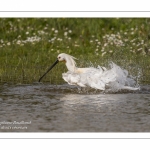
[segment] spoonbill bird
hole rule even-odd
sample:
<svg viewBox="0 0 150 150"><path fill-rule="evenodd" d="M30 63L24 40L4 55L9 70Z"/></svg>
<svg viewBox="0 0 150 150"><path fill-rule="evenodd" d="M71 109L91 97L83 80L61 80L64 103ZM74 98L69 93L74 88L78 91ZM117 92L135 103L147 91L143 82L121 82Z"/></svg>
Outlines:
<svg viewBox="0 0 150 150"><path fill-rule="evenodd" d="M139 90L139 87L135 87L136 83L136 82L132 77L128 75L128 71L123 69L117 65L115 63L111 62L111 69L107 69L104 67L99 66L96 68L92 67L88 68L78 68L74 59L76 59L76 58L70 55L64 53L60 53L62 54L59 54L56 61L46 72L43 76L40 77L39 82L40 82L45 75L59 62L65 62L68 72L62 74L62 77L68 84L73 85L77 85L81 87L90 87L96 89L103 90L110 89L114 91L123 90L121 89L130 90Z"/></svg>

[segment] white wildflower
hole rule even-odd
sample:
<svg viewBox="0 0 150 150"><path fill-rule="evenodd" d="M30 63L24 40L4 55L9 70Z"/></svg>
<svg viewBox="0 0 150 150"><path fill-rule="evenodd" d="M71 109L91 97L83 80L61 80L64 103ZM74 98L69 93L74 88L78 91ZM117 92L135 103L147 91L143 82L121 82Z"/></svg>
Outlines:
<svg viewBox="0 0 150 150"><path fill-rule="evenodd" d="M102 57L107 53L105 52L103 52L102 55Z"/></svg>
<svg viewBox="0 0 150 150"><path fill-rule="evenodd" d="M58 30L55 30L55 33L58 33Z"/></svg>
<svg viewBox="0 0 150 150"><path fill-rule="evenodd" d="M60 38L56 39L59 41L62 41L62 39Z"/></svg>
<svg viewBox="0 0 150 150"><path fill-rule="evenodd" d="M134 39L129 42L133 42L137 39Z"/></svg>
<svg viewBox="0 0 150 150"><path fill-rule="evenodd" d="M43 31L38 31L39 34L45 34L45 32Z"/></svg>
<svg viewBox="0 0 150 150"><path fill-rule="evenodd" d="M144 40L143 41L142 39L141 44L144 44Z"/></svg>
<svg viewBox="0 0 150 150"><path fill-rule="evenodd" d="M107 43L105 43L104 46L105 47L109 44Z"/></svg>
<svg viewBox="0 0 150 150"><path fill-rule="evenodd" d="M68 32L64 32L64 36L67 36Z"/></svg>
<svg viewBox="0 0 150 150"><path fill-rule="evenodd" d="M143 50L141 49L143 48L141 48L137 49L138 52Z"/></svg>
<svg viewBox="0 0 150 150"><path fill-rule="evenodd" d="M141 43L139 43L138 42L137 47L141 45Z"/></svg>
<svg viewBox="0 0 150 150"><path fill-rule="evenodd" d="M76 44L73 46L78 47L80 46Z"/></svg>
<svg viewBox="0 0 150 150"><path fill-rule="evenodd" d="M21 35L19 35L18 38L21 38Z"/></svg>
<svg viewBox="0 0 150 150"><path fill-rule="evenodd" d="M20 45L21 41L19 40L18 39L17 44Z"/></svg>
<svg viewBox="0 0 150 150"><path fill-rule="evenodd" d="M72 30L67 31L70 33L72 33Z"/></svg>
<svg viewBox="0 0 150 150"><path fill-rule="evenodd" d="M10 42L8 42L7 44L9 47L10 43Z"/></svg>

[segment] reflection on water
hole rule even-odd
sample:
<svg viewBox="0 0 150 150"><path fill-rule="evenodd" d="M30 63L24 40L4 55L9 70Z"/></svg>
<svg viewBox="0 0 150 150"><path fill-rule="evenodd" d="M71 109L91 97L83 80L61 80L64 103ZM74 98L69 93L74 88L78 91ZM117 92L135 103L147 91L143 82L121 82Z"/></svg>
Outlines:
<svg viewBox="0 0 150 150"><path fill-rule="evenodd" d="M136 92L132 93L128 92L114 94L108 93L99 93L94 91L79 89L76 87L65 85L54 86L50 85L35 84L35 85L8 86L1 86L0 93L0 132L150 132L150 86L142 86L141 91Z"/></svg>

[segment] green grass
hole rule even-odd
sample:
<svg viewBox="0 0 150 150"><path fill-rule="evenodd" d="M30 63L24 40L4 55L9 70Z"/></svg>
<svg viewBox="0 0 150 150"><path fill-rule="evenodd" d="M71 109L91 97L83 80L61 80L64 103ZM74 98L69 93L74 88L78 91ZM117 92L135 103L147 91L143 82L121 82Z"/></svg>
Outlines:
<svg viewBox="0 0 150 150"><path fill-rule="evenodd" d="M56 59L57 55L62 52L70 54L79 59L76 64L80 67L88 67L92 65L96 67L98 65L107 66L109 61L113 61L122 67L128 70L134 76L140 75L139 81L142 83L150 83L150 18L0 18L0 80L1 84L7 83L24 84L30 84L38 81L39 78ZM56 84L65 83L62 79L61 74L67 70L61 62L41 81Z"/></svg>

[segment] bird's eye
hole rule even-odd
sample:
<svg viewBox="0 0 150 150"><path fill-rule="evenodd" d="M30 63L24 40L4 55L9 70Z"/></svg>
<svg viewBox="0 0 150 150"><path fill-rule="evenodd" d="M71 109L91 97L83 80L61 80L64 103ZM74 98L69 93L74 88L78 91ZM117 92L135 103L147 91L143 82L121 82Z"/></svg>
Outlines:
<svg viewBox="0 0 150 150"><path fill-rule="evenodd" d="M60 59L62 57L57 57Z"/></svg>

